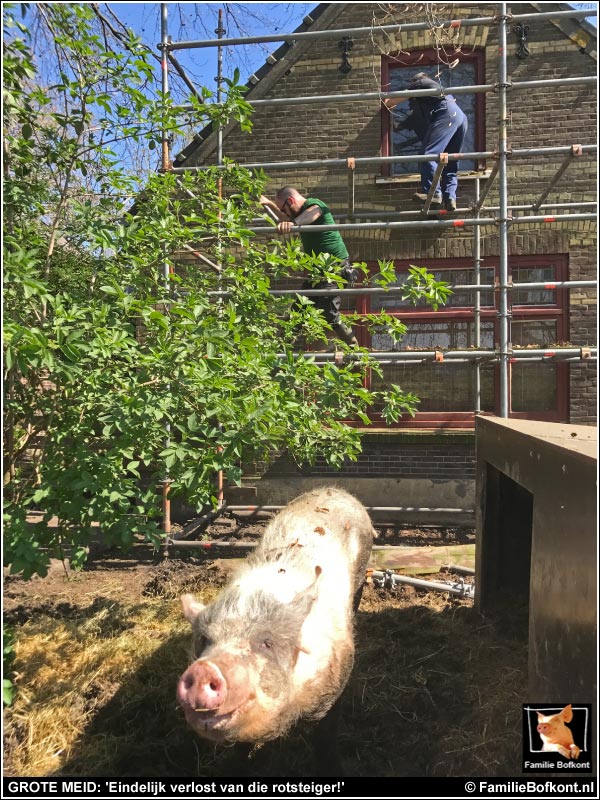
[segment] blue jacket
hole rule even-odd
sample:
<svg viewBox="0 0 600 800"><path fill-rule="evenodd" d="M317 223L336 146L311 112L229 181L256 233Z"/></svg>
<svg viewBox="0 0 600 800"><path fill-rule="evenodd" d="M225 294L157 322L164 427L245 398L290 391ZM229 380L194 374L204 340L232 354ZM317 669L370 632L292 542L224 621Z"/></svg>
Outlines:
<svg viewBox="0 0 600 800"><path fill-rule="evenodd" d="M409 99L410 114L402 121L400 128L413 130L422 141L427 131L435 118L450 113L449 103L456 103L454 96L446 93L444 97L414 97ZM427 89L442 89L441 84L428 77L424 76L419 78L413 78L406 88L410 90Z"/></svg>

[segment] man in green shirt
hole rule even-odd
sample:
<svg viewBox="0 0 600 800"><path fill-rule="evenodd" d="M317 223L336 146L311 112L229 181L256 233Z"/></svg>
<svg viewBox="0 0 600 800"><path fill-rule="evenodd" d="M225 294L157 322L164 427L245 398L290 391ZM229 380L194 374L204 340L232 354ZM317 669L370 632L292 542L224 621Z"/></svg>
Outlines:
<svg viewBox="0 0 600 800"><path fill-rule="evenodd" d="M321 200L303 197L294 187L285 187L277 191L275 203L262 194L258 202L274 211L279 221L277 228L280 233L287 234L292 232L294 225L313 226L314 230L299 232L304 251L309 255L328 254L340 259L340 275L352 285L358 274L350 261L348 252L339 231L319 230L319 226L336 224L328 206ZM351 328L343 323L341 317L341 296L321 296L312 298L312 302L323 311L326 319L332 327L337 336L349 345L358 346L358 342ZM336 284L323 281L315 283L307 281L302 288L336 288Z"/></svg>

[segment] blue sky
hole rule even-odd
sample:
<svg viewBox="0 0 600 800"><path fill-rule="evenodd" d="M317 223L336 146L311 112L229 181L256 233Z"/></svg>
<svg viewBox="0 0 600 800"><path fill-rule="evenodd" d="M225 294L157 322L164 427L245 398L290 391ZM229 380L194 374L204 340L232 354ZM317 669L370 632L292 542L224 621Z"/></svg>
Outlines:
<svg viewBox="0 0 600 800"><path fill-rule="evenodd" d="M211 2L206 3L184 2L180 3L168 3L169 33L174 41L216 38L217 16L219 8L224 8L224 25L227 36L252 35L291 31L300 25L307 13L316 6L317 2L233 3ZM118 17L141 37L145 43L154 48L160 40L160 3L124 3L117 2L107 4ZM239 67L242 83L263 64L268 54L278 48L278 42L225 48L223 58L225 76L232 76L234 68ZM195 83L214 89L217 66L217 50L212 48L177 51L175 56ZM576 8L593 7L595 3L571 3ZM596 25L596 17L591 17L589 21Z"/></svg>
<svg viewBox="0 0 600 800"><path fill-rule="evenodd" d="M292 31L301 24L303 19L318 3L314 2L242 3L184 3L167 3L169 33L175 41L217 38L215 31L217 24L219 8L225 8L224 17L225 36L256 35ZM160 39L160 3L122 3L116 2L107 4L116 15L158 53L156 46ZM278 42L225 48L223 55L223 72L226 77L231 77L235 68L240 67L241 82L245 83L248 77L263 64L268 54L280 47ZM174 55L194 82L214 90L217 71L217 48L176 51Z"/></svg>

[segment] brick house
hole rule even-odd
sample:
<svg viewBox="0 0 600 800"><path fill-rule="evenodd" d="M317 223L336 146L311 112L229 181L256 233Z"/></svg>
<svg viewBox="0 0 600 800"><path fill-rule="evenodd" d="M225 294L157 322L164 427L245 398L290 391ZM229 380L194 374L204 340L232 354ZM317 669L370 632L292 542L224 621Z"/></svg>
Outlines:
<svg viewBox="0 0 600 800"><path fill-rule="evenodd" d="M267 168L270 194L283 185L296 186L304 195L328 202L338 222L424 219L410 198L419 185L417 163L353 163L347 160L419 152L419 146L393 131L390 112L383 107L376 93L395 90L417 71L427 71L448 88L499 83L498 23L462 25L463 20L495 16L500 5L492 3L436 5L434 20L425 4L325 3L314 8L297 31L340 31L333 38L303 39L278 46L249 82L248 100L370 93L367 99L306 104L256 105L251 135L231 126L224 131L224 155L243 164L294 162L335 159L335 164ZM283 458L263 476L261 502L285 502L288 477L297 492L299 479L309 485L327 477L343 484L373 505L432 506L471 509L473 501L475 411L499 414L497 360L480 363L480 401L475 399L475 363L402 363L385 365L385 379L423 397L418 415L387 429L378 419L363 440L364 451L359 461L334 474L322 464L300 472ZM368 229L342 232L352 258L377 271L377 259L393 259L400 284L409 264L423 266L453 284L474 284L474 257L480 249L481 283L492 284L499 278L498 185L494 171L498 141L498 91L456 95L469 117L469 135L462 152L489 152L491 157L460 161L457 219L473 217L478 195L487 194L479 215L490 219L490 224ZM508 158L507 172L509 215L554 215L560 219L508 225L508 277L515 283L595 280L597 259L595 220L559 218L596 210L595 150L587 146L582 154L546 153ZM509 151L596 144L596 85L569 83L508 91ZM588 425L596 424L596 363L584 358L566 361L548 357L536 362L511 364L509 416ZM509 293L512 347L554 349L563 345L583 349L596 346L596 288L527 288ZM509 83L596 76L596 29L581 19L528 19L524 42L508 21L507 74ZM402 305L397 297L348 297L345 308L366 312L385 308L408 324L408 334L399 346L416 350L463 350L475 346L474 294L458 291L440 311ZM174 159L175 167L215 163L216 134L207 128ZM480 347L493 351L498 345L498 293L481 292ZM567 3L519 3L510 6L513 16L571 9ZM360 342L374 350L387 350L390 343L359 329ZM390 32L380 27L428 21L428 28ZM568 163L564 173L543 197L557 171ZM343 29L372 28L368 36ZM454 23L446 29L438 26L451 15ZM458 520L441 513L435 519Z"/></svg>

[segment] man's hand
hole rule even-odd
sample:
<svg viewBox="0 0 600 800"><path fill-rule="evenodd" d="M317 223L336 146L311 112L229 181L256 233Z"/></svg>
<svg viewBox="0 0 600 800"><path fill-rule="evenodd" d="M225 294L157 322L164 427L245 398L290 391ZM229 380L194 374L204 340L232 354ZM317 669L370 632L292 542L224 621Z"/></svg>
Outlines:
<svg viewBox="0 0 600 800"><path fill-rule="evenodd" d="M271 203L270 199L264 195L261 195L258 202L262 205L270 205Z"/></svg>
<svg viewBox="0 0 600 800"><path fill-rule="evenodd" d="M383 105L389 110L391 110L404 101L407 98L401 97L397 97L395 98L386 98L382 100Z"/></svg>
<svg viewBox="0 0 600 800"><path fill-rule="evenodd" d="M294 224L290 221L283 221L278 223L277 228L278 232L282 234L286 234L291 233Z"/></svg>

